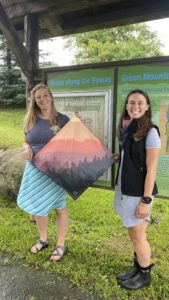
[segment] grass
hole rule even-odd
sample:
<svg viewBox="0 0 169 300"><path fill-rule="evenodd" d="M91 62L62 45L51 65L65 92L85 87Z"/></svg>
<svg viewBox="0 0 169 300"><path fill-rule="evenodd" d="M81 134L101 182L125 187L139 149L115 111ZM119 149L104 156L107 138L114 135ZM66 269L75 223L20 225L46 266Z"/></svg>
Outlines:
<svg viewBox="0 0 169 300"><path fill-rule="evenodd" d="M136 300L137 299L156 300L169 299L169 252L165 252L169 247L169 231L168 227L169 221L169 202L166 200L155 199L154 207L152 215L152 220L148 230L150 243L152 248L152 260L155 264L153 271L153 282L149 287L136 291L128 291L120 288L116 280L116 274L126 269L131 265L132 257L132 249L128 238L126 229L123 227L118 217L112 209L113 192L94 188L89 188L78 200L74 201L68 196L68 207L70 218L70 222L68 234L66 240L66 244L69 250L63 261L59 263L54 264L49 261L55 242L55 217L52 211L49 217L49 237L50 245L48 249L39 253L37 256L30 253L30 247L38 237L38 232L35 224L29 223L29 216L17 207L15 201L10 201L4 197L0 197L0 221L1 225L0 246L2 252L11 254L14 260L24 259L26 263L32 265L36 268L42 269L48 272L56 272L69 279L71 283L93 294L95 293L99 294L106 299L117 299L121 300L130 299Z"/></svg>
<svg viewBox="0 0 169 300"><path fill-rule="evenodd" d="M49 258L55 245L55 216L53 211L49 217L49 238L50 244L48 250L43 251L36 255L31 255L30 248L38 237L38 232L35 224L29 222L29 216L17 207L15 199L13 201L1 196L0 197L0 251L9 254L9 260L23 260L34 267L47 272L57 273L69 279L71 283L92 294L98 293L105 299L128 300L169 300L169 252L165 250L169 248L169 201L156 199L155 198L150 227L149 225L148 235L152 250L152 262L156 263L152 271L153 279L152 283L149 287L136 291L128 291L120 288L116 280L116 274L128 268L132 262L132 249L126 230L122 225L118 217L112 209L113 191L104 190L93 188L89 188L78 200L74 201L68 196L68 207L70 219L69 230L66 239L66 245L69 249L68 253L60 263L50 263ZM6 111L4 110L0 112L0 149L3 146L10 148L20 147L22 140L22 123L25 112L22 110L12 110Z"/></svg>
<svg viewBox="0 0 169 300"><path fill-rule="evenodd" d="M23 109L7 109L9 110L4 109L0 109L0 149L13 148L21 147L23 139L23 121L25 114L25 110Z"/></svg>

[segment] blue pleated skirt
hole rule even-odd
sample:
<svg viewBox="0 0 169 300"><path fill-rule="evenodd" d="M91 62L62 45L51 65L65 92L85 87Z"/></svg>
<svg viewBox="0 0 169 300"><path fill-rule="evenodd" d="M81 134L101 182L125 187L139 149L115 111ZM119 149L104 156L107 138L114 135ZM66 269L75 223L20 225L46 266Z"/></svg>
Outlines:
<svg viewBox="0 0 169 300"><path fill-rule="evenodd" d="M40 216L47 216L51 209L61 209L66 207L66 194L64 190L51 179L46 175L41 172L36 168L28 161L26 161L26 164L22 179L17 201L18 206L25 211L30 214Z"/></svg>

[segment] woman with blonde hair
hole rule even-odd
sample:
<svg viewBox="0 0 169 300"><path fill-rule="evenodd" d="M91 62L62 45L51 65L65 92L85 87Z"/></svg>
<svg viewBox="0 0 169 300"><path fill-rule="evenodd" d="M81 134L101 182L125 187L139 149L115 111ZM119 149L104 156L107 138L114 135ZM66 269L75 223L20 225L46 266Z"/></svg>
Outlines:
<svg viewBox="0 0 169 300"><path fill-rule="evenodd" d="M33 88L31 92L31 99L24 123L24 130L25 138L23 144L23 154L26 164L19 192L17 202L19 207L28 213L35 216L36 221L39 232L39 239L35 245L31 249L31 251L34 255L48 247L48 235L47 231L48 225L48 215L51 209L55 209L56 213L57 237L56 246L50 259L53 261L59 261L66 252L66 248L64 244L68 226L68 216L66 206L66 194L64 190L47 176L34 167L31 162L33 157L57 132L61 128L69 121L69 118L65 115L58 112L55 108L52 94L48 87L42 83L40 83Z"/></svg>

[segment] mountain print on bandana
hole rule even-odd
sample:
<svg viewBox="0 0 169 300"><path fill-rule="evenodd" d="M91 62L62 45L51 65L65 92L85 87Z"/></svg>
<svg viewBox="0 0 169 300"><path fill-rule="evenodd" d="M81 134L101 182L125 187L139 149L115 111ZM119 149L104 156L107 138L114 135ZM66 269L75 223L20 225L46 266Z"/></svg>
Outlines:
<svg viewBox="0 0 169 300"><path fill-rule="evenodd" d="M77 199L80 195L108 169L114 161L112 153L106 148L80 120L78 117L74 117L34 156L32 163L42 172L46 174L55 182L71 195L73 199Z"/></svg>

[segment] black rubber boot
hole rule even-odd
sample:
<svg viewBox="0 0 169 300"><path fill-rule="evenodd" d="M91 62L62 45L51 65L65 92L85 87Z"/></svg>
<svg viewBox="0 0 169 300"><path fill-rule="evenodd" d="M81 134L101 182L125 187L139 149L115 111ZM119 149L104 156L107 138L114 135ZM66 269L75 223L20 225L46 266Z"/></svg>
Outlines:
<svg viewBox="0 0 169 300"><path fill-rule="evenodd" d="M117 275L116 278L119 280L123 280L121 281L126 280L132 278L134 276L135 276L139 269L139 266L137 256L135 252L134 253L134 263L133 267L128 270L125 272Z"/></svg>
<svg viewBox="0 0 169 300"><path fill-rule="evenodd" d="M134 276L131 278L120 282L121 286L127 289L131 290L135 290L140 289L150 284L151 282L151 269L153 265L153 264L145 268L139 266L139 269L135 276Z"/></svg>

